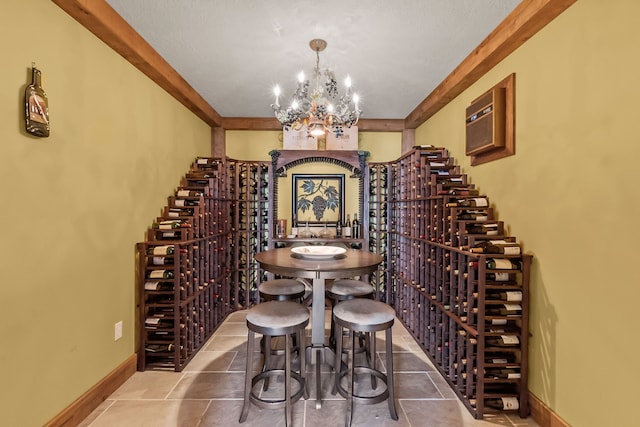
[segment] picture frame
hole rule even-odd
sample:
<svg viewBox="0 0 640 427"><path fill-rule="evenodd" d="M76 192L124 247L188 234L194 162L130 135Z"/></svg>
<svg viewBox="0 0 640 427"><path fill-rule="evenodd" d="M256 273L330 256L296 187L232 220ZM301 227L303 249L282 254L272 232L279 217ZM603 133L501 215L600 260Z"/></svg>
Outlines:
<svg viewBox="0 0 640 427"><path fill-rule="evenodd" d="M301 226L306 224L313 225L342 222L344 217L344 195L345 191L344 182L344 174L292 174L292 211L295 226Z"/></svg>

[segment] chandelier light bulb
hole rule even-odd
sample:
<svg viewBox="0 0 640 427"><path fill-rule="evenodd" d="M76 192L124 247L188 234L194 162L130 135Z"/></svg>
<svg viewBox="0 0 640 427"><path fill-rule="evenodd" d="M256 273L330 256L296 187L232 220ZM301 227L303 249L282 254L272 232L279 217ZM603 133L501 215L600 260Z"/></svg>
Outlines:
<svg viewBox="0 0 640 427"><path fill-rule="evenodd" d="M346 88L341 95L334 73L329 69L320 67L320 52L326 48L326 41L319 39L315 39L308 43L317 56L311 79L307 79L303 70L297 75L298 85L292 96L292 101L290 107L286 108L279 105L280 87L274 87L275 103L271 105L277 118L282 125L284 130L306 130L309 136L319 136L329 131L338 137L344 136L344 128L348 128L357 124L362 113L358 105L359 99L357 95L351 95L352 80L348 74L344 82Z"/></svg>

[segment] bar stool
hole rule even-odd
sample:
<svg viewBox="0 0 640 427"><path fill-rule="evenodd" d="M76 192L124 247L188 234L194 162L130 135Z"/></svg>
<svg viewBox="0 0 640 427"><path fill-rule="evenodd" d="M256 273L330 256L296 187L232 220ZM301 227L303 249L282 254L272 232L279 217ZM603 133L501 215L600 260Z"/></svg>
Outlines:
<svg viewBox="0 0 640 427"><path fill-rule="evenodd" d="M306 289L304 284L298 280L282 278L264 281L258 287L259 294L264 301L286 301L290 300L298 302L302 302ZM269 366L270 355L282 355L284 350L273 349L269 352L265 353L265 347L271 350L271 340L264 335L260 342L261 351L265 354L265 366ZM293 342L293 347L299 352L299 347L294 333ZM264 383L264 390L268 390L269 381L267 378Z"/></svg>
<svg viewBox="0 0 640 427"><path fill-rule="evenodd" d="M351 425L354 401L366 404L375 404L387 399L390 415L393 420L398 419L395 406L393 376L392 332L395 316L395 311L385 303L368 299L357 298L338 303L335 307L333 315L336 327L335 336L342 336L343 328L347 329L351 348L347 357L347 370L342 369L342 358L337 356L342 353L342 340L337 340L334 369L335 373L335 380L332 394L339 392L347 401L347 406L345 422L346 427ZM386 384L385 390L374 395L363 396L354 392L354 378L357 372L373 375ZM370 341L371 351L374 357L370 366L355 366L355 353L354 348L356 332L370 333L371 337ZM386 375L376 368L375 345L375 332L385 330L386 352ZM341 384L341 380L343 376L347 376L347 390ZM372 380L372 388L377 389Z"/></svg>
<svg viewBox="0 0 640 427"><path fill-rule="evenodd" d="M340 279L327 284L325 293L327 298L331 300L331 310L332 308L331 325L330 344L334 349L337 338L333 333L335 329L333 314L333 308L337 303L355 298L360 298L364 297L371 298L375 290L373 286L366 282L352 279ZM362 341L360 343L362 347Z"/></svg>
<svg viewBox="0 0 640 427"><path fill-rule="evenodd" d="M244 403L239 420L242 424L247 418L250 402L259 407L276 409L285 408L285 426L292 426L292 405L302 397L308 399L308 394L305 376L305 351L299 351L300 363L299 373L292 370L292 364L291 355L293 351L291 340L291 334L296 334L299 344L304 345L304 331L309 322L310 315L307 307L292 301L268 301L255 306L247 312L246 320L248 331L247 354L244 394ZM284 352L285 360L283 369L272 369L266 362L261 373L251 377L253 364L255 333L263 334L267 339L268 343L273 336L283 336L285 341ZM252 390L259 381L284 374L284 395L282 399L269 399L260 397ZM292 378L300 386L294 394L291 383ZM265 352L265 360L268 356L269 352Z"/></svg>
<svg viewBox="0 0 640 427"><path fill-rule="evenodd" d="M301 300L305 294L305 288L304 284L297 280L293 279L274 279L262 282L258 287L259 294L265 301L280 300L278 301L293 300Z"/></svg>

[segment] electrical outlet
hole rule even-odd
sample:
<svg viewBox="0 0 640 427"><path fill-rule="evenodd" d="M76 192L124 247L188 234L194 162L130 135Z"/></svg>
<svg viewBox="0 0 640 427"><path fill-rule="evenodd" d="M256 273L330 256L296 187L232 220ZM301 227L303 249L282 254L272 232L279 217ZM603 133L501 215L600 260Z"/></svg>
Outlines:
<svg viewBox="0 0 640 427"><path fill-rule="evenodd" d="M120 321L116 323L115 322L114 331L114 341L116 341L122 338L123 332L123 323L124 322Z"/></svg>

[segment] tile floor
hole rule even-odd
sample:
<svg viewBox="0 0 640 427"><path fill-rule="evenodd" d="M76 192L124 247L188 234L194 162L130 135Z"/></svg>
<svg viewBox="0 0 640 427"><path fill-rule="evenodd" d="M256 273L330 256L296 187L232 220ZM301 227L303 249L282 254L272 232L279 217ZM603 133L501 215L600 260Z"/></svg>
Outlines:
<svg viewBox="0 0 640 427"><path fill-rule="evenodd" d="M138 427L142 426L163 427L197 427L216 426L275 427L284 426L284 410L259 409L252 404L245 424L238 424L242 403L246 357L246 340L245 311L240 311L229 316L207 343L182 372L164 371L137 372L86 419L80 427ZM397 422L390 419L386 401L372 406L355 405L352 426L427 427L518 426L534 427L538 426L531 418L522 419L515 415L503 415L485 416L485 420L475 420L470 414L400 322L396 321L393 331L396 407L399 417ZM293 417L294 426L309 427L344 426L345 401L340 395L334 396L329 392L331 378L329 366L323 365L321 374L324 393L322 409L315 409L315 383L312 374L309 385L310 400L302 399L294 404ZM384 341L377 343L377 350L384 352ZM329 318L327 309L326 324Z"/></svg>

